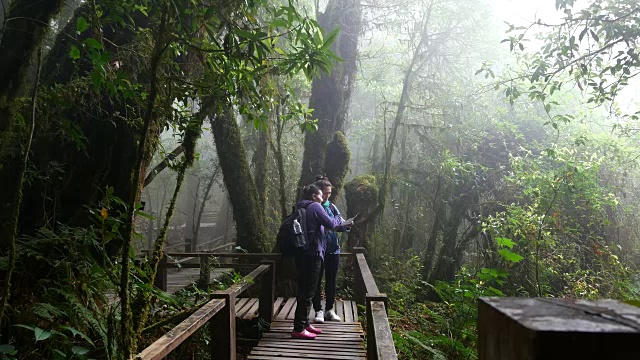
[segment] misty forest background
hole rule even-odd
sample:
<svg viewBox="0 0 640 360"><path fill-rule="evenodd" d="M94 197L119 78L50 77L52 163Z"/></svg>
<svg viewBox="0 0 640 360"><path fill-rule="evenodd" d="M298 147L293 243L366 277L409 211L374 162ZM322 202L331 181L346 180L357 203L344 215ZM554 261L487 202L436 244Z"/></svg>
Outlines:
<svg viewBox="0 0 640 360"><path fill-rule="evenodd" d="M299 198L298 189L323 173L335 184L333 200L348 217L359 214L353 230L342 238L343 249L364 246L378 285L391 301L390 319L400 359L475 359L478 296L613 298L635 303L640 299L638 271L640 220L638 95L640 8L635 0L548 0L543 2L472 0L249 0L0 0L0 274L2 278L0 359L128 359L172 326L172 316L190 311L204 300L207 292L194 287L171 296L152 286L164 251L183 251L185 240L193 241L193 250L276 252L275 235L283 216ZM205 342L192 341L171 356L208 358ZM339 297L351 297L349 273L340 275ZM148 262L135 262L147 249L155 249Z"/></svg>

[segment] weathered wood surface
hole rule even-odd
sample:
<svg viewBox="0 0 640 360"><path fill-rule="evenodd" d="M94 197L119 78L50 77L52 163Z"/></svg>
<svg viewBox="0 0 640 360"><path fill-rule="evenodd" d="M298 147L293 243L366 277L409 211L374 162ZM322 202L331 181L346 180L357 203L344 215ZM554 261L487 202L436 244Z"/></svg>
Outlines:
<svg viewBox="0 0 640 360"><path fill-rule="evenodd" d="M479 313L478 328L479 332L478 347L480 360L561 359L573 358L582 360L601 359L640 359L640 308L629 305L613 300L601 300L591 301L571 299L523 298L481 298L479 302Z"/></svg>
<svg viewBox="0 0 640 360"><path fill-rule="evenodd" d="M167 292L174 293L198 281L200 274L199 269L194 269L191 268L187 269L182 269L179 271L167 273ZM210 277L211 281L221 279L225 276L229 276L234 270L230 268L210 268Z"/></svg>
<svg viewBox="0 0 640 360"><path fill-rule="evenodd" d="M374 340L375 352L374 359L381 359L390 360L397 359L397 356L391 330L390 327L387 316L387 311L385 307L385 303L382 301L371 301L370 306L372 325L370 328L373 332L370 338L368 334L368 346L370 341Z"/></svg>
<svg viewBox="0 0 640 360"><path fill-rule="evenodd" d="M290 359L355 360L366 360L366 351L364 345L364 336L360 323L328 322L315 325L324 331L314 340L291 339L290 335L293 328L292 320L276 320L272 322L270 331L264 334L257 346L253 348L247 359L266 360L279 359L277 360Z"/></svg>
<svg viewBox="0 0 640 360"><path fill-rule="evenodd" d="M202 326L218 312L223 308L225 304L224 300L218 299L213 299L206 304L180 324L157 340L150 346L136 356L136 360L154 360L163 358Z"/></svg>
<svg viewBox="0 0 640 360"><path fill-rule="evenodd" d="M360 253L356 255L357 262L362 278L363 283L364 281L364 287L367 294L378 294L379 292L377 285L368 265L364 254Z"/></svg>

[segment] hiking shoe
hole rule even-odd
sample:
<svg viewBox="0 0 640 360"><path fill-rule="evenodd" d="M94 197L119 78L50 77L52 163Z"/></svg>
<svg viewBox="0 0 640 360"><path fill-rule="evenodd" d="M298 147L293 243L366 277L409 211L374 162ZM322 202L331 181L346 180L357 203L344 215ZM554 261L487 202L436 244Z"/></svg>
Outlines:
<svg viewBox="0 0 640 360"><path fill-rule="evenodd" d="M315 323L324 323L324 312L322 310L318 310L320 311L317 311L314 319Z"/></svg>
<svg viewBox="0 0 640 360"><path fill-rule="evenodd" d="M341 318L336 314L334 310L328 310L326 316L326 320L331 321L335 321L340 322L341 320Z"/></svg>
<svg viewBox="0 0 640 360"><path fill-rule="evenodd" d="M318 335L322 333L322 330L318 328L316 328L312 325L309 325L309 326L305 328L305 330L311 333Z"/></svg>
<svg viewBox="0 0 640 360"><path fill-rule="evenodd" d="M311 340L315 339L317 335L308 331L306 329L300 332L293 331L291 334L292 339L293 338L300 339Z"/></svg>

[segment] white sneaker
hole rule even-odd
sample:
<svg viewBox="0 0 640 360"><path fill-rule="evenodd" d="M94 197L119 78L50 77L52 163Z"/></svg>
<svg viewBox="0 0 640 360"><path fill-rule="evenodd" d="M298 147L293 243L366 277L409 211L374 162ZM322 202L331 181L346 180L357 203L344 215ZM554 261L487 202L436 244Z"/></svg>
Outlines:
<svg viewBox="0 0 640 360"><path fill-rule="evenodd" d="M341 318L336 314L334 310L328 310L326 316L327 320L330 321L335 321L340 322L341 320Z"/></svg>
<svg viewBox="0 0 640 360"><path fill-rule="evenodd" d="M314 319L315 323L324 323L325 319L324 318L324 313L322 310L318 310L320 311L317 311Z"/></svg>

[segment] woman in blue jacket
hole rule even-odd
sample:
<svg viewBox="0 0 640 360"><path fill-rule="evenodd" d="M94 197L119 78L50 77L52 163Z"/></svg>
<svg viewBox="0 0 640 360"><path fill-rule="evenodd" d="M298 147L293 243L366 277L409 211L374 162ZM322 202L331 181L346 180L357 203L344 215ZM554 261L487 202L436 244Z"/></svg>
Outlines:
<svg viewBox="0 0 640 360"><path fill-rule="evenodd" d="M326 247L326 240L324 234L324 229L334 229L343 221L339 218L332 218L327 215L322 205L322 191L315 185L308 185L303 190L303 199L296 205L297 209L306 208L307 247L297 254L295 259L298 282L297 299L292 337L303 339L313 339L323 331L311 325L308 318L313 298L314 298Z"/></svg>
<svg viewBox="0 0 640 360"><path fill-rule="evenodd" d="M326 320L333 321L341 321L341 318L338 316L333 308L335 302L337 274L339 269L340 251L340 246L337 231L344 231L348 229L340 227L334 230L329 230L325 231L325 238L326 246L324 260L321 268L313 303L315 314L314 322L318 323L322 323ZM338 209L329 199L332 193L332 184L324 176L318 176L317 181L313 184L320 188L323 194L323 201L322 206L329 217L339 219L341 223L344 221ZM321 289L323 274L325 275L325 294L326 300L325 307L325 311L322 310L321 297Z"/></svg>

